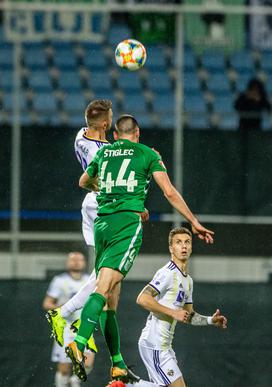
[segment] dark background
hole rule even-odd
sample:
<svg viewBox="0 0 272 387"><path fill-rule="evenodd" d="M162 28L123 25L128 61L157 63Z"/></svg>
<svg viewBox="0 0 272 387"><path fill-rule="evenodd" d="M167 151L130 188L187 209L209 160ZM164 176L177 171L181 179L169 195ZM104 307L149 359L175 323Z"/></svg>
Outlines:
<svg viewBox="0 0 272 387"><path fill-rule="evenodd" d="M224 331L210 327L196 327L177 325L174 343L174 348L188 387L271 387L272 375L272 338L271 334L272 302L272 284L214 284L194 283L194 305L196 310L207 315L213 313L217 307L228 317L228 329ZM0 347L0 387L46 387L52 386L55 371L54 364L50 362L51 348L50 331L41 308L41 304L48 285L48 281L0 281L1 318L0 323L1 334ZM143 377L148 378L138 353L137 342L148 313L135 304L135 298L145 283L124 281L119 310L119 318L121 329L122 351L127 363L136 365L135 371ZM103 387L107 384L110 365L109 358L101 335L97 331L96 338L99 349L93 373L92 372L84 386Z"/></svg>

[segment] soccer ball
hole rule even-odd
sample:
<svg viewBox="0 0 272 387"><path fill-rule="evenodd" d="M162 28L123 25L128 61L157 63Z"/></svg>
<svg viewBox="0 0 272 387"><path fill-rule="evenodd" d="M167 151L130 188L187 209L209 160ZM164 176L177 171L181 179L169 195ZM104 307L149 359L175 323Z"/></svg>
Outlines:
<svg viewBox="0 0 272 387"><path fill-rule="evenodd" d="M142 43L136 40L132 39L127 39L119 43L115 51L115 56L116 62L120 67L125 68L131 71L139 70L144 64L146 60L147 55L146 54L146 50Z"/></svg>

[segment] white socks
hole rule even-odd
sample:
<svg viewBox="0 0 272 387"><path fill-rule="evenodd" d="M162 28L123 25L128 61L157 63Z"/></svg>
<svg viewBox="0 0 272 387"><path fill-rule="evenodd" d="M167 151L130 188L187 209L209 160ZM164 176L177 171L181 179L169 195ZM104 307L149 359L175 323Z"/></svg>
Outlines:
<svg viewBox="0 0 272 387"><path fill-rule="evenodd" d="M68 375L63 375L59 372L56 372L55 377L55 386L58 387L68 387L69 385L70 376Z"/></svg>
<svg viewBox="0 0 272 387"><path fill-rule="evenodd" d="M70 387L79 387L81 386L81 382L80 381L76 375L72 375L70 378Z"/></svg>
<svg viewBox="0 0 272 387"><path fill-rule="evenodd" d="M60 311L61 315L64 319L68 318L71 314L77 310L82 309L89 296L93 293L96 286L96 277L95 270L93 270L86 284L68 301L62 306L61 305Z"/></svg>

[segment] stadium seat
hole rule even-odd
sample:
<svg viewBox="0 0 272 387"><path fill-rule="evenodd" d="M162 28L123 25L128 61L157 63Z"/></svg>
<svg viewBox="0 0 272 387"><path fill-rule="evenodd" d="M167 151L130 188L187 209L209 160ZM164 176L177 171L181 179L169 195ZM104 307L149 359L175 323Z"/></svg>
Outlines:
<svg viewBox="0 0 272 387"><path fill-rule="evenodd" d="M117 101L112 89L108 91L106 90L95 90L94 93L93 99L107 99L111 100L112 104L112 108L114 116L116 117L118 116L118 112L119 110ZM87 102L88 104L88 101Z"/></svg>
<svg viewBox="0 0 272 387"><path fill-rule="evenodd" d="M11 44L6 44L6 43L0 45L0 70L7 70L12 68L13 66L13 49Z"/></svg>
<svg viewBox="0 0 272 387"><path fill-rule="evenodd" d="M48 65L45 51L42 45L36 45L28 46L27 44L24 48L24 62L27 67L32 70L42 69L46 70Z"/></svg>
<svg viewBox="0 0 272 387"><path fill-rule="evenodd" d="M58 80L58 84L61 89L67 91L76 91L80 92L82 88L79 74L77 70L73 71L63 71L61 72Z"/></svg>
<svg viewBox="0 0 272 387"><path fill-rule="evenodd" d="M51 80L49 75L48 70L37 70L31 72L28 78L28 81L29 87L35 91L46 91L48 92L53 91Z"/></svg>
<svg viewBox="0 0 272 387"><path fill-rule="evenodd" d="M155 45L153 46L148 46L146 47L147 53L147 59L145 65L148 69L153 70L157 70L166 71L167 69L166 59L164 53L163 47Z"/></svg>
<svg viewBox="0 0 272 387"><path fill-rule="evenodd" d="M225 113L229 115L235 114L234 106L234 101L231 93L224 95L217 95L213 103L213 111L220 114L222 113L224 114Z"/></svg>
<svg viewBox="0 0 272 387"><path fill-rule="evenodd" d="M153 125L152 115L151 117L150 113L144 113L142 112L137 119L137 120L139 124L140 128L145 128L147 129L155 127Z"/></svg>
<svg viewBox="0 0 272 387"><path fill-rule="evenodd" d="M245 50L244 51L240 51L235 53L231 55L230 59L230 63L233 68L238 72L241 72L245 70L249 71L253 71L255 70L255 66L251 51Z"/></svg>
<svg viewBox="0 0 272 387"><path fill-rule="evenodd" d="M6 91L11 91L13 87L13 73L11 70L7 70L1 70L0 79L0 89Z"/></svg>
<svg viewBox="0 0 272 387"><path fill-rule="evenodd" d="M220 121L218 125L219 129L226 130L237 130L238 128L238 118L236 114L234 113L230 114L226 113L227 114L222 114L220 117Z"/></svg>
<svg viewBox="0 0 272 387"><path fill-rule="evenodd" d="M13 110L14 103L13 94L10 92L5 92L3 98L3 109L10 112ZM26 110L27 108L27 102L25 94L22 91L19 98L21 111L22 110Z"/></svg>
<svg viewBox="0 0 272 387"><path fill-rule="evenodd" d="M197 63L196 56L194 52L191 48L186 47L183 52L183 66L185 71L191 72L196 71L197 67ZM170 57L170 61L172 66L175 66L176 62L176 56L173 51L172 55Z"/></svg>
<svg viewBox="0 0 272 387"><path fill-rule="evenodd" d="M107 63L103 48L100 44L96 44L96 45L93 44L90 46L91 48L87 54L83 56L83 64L90 70L99 70L97 71L104 69L106 72L107 68Z"/></svg>
<svg viewBox="0 0 272 387"><path fill-rule="evenodd" d="M185 71L184 74L184 90L185 94L189 93L195 93L200 92L200 84L199 79L196 72L194 71Z"/></svg>
<svg viewBox="0 0 272 387"><path fill-rule="evenodd" d="M94 91L99 90L107 90L107 91L111 90L111 80L110 75L108 71L98 71L92 70L94 71L91 71L90 77L88 81L88 85L90 88L90 89Z"/></svg>
<svg viewBox="0 0 272 387"><path fill-rule="evenodd" d="M249 71L250 72L244 72L240 73L236 81L236 87L237 91L242 92L246 90L249 80L256 77L256 76L253 72Z"/></svg>
<svg viewBox="0 0 272 387"><path fill-rule="evenodd" d="M39 114L40 113L45 113L49 115L49 116L57 111L57 107L55 99L53 94L51 93L46 92L42 93L38 93L34 96L33 101L33 107L35 111Z"/></svg>
<svg viewBox="0 0 272 387"><path fill-rule="evenodd" d="M195 114L195 113L204 114L206 113L206 105L203 96L198 94L191 94L193 95L189 95L185 96L184 103L184 109L186 113L190 113Z"/></svg>
<svg viewBox="0 0 272 387"><path fill-rule="evenodd" d="M170 114L165 113L167 114L161 114L160 117L158 125L155 126L159 128L162 129L174 129L175 125L175 118L174 114L170 113Z"/></svg>
<svg viewBox="0 0 272 387"><path fill-rule="evenodd" d="M137 116L137 112L138 113L146 112L147 109L145 99L143 93L130 93L125 96L125 97L123 101L123 108L124 112Z"/></svg>
<svg viewBox="0 0 272 387"><path fill-rule="evenodd" d="M86 101L83 95L82 94L74 93L69 93L64 96L63 103L63 108L68 112L80 112L81 115L84 119L84 113L86 106Z"/></svg>
<svg viewBox="0 0 272 387"><path fill-rule="evenodd" d="M210 91L216 94L225 93L230 91L230 83L226 73L222 72L216 72L210 74L208 79L207 82L207 86L209 90Z"/></svg>
<svg viewBox="0 0 272 387"><path fill-rule="evenodd" d="M137 91L141 92L142 91L142 87L140 78L138 73L136 72L121 71L117 74L119 75L117 81L119 88L121 88L124 92L128 92L130 91L135 92Z"/></svg>
<svg viewBox="0 0 272 387"><path fill-rule="evenodd" d="M77 64L75 53L71 48L71 50L67 49L60 49L56 51L55 52L53 56L53 61L54 65L58 67L61 70L72 70L76 68Z"/></svg>
<svg viewBox="0 0 272 387"><path fill-rule="evenodd" d="M130 29L127 25L123 24L113 24L110 28L108 34L108 41L114 50L115 48L119 42L126 39L131 38L132 34Z"/></svg>
<svg viewBox="0 0 272 387"><path fill-rule="evenodd" d="M209 129L209 123L207 114L187 114L186 121L186 126L187 126L191 129Z"/></svg>
<svg viewBox="0 0 272 387"><path fill-rule="evenodd" d="M223 72L225 68L225 62L224 53L218 50L217 51L213 50L206 50L202 55L201 59L203 67L210 72L214 72L213 71L217 72L221 71Z"/></svg>
<svg viewBox="0 0 272 387"><path fill-rule="evenodd" d="M263 122L262 127L264 131L272 131L272 122L271 115L270 115L266 113L267 114L263 114Z"/></svg>
<svg viewBox="0 0 272 387"><path fill-rule="evenodd" d="M174 93L165 93L161 94L155 94L153 100L153 106L154 112L155 112L159 114L169 113L170 114L174 114L175 106Z"/></svg>
<svg viewBox="0 0 272 387"><path fill-rule="evenodd" d="M261 60L260 61L261 69L267 72L268 74L272 72L272 51L264 51L262 54Z"/></svg>
<svg viewBox="0 0 272 387"><path fill-rule="evenodd" d="M148 77L147 79L147 83L150 89L155 92L166 92L170 93L172 88L170 79L168 73L164 71L153 71L151 72L150 72Z"/></svg>

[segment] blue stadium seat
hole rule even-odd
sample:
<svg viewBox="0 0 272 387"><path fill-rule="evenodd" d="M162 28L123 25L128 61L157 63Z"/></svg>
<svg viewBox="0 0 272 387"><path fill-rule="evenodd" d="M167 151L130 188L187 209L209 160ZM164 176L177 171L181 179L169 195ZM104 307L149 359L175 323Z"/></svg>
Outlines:
<svg viewBox="0 0 272 387"><path fill-rule="evenodd" d="M29 87L35 91L43 91L52 92L53 90L50 76L47 70L46 69L44 70L40 70L32 71L28 77L28 81Z"/></svg>
<svg viewBox="0 0 272 387"><path fill-rule="evenodd" d="M108 41L114 50L115 49L118 43L126 39L131 38L132 34L130 29L127 25L123 24L112 24L110 28L108 34Z"/></svg>
<svg viewBox="0 0 272 387"><path fill-rule="evenodd" d="M80 92L82 88L81 86L81 82L79 74L77 70L73 71L63 71L61 72L58 80L58 84L60 88L66 91L76 91Z"/></svg>
<svg viewBox="0 0 272 387"><path fill-rule="evenodd" d="M153 124L151 115L147 111L146 113L142 112L141 113L137 119L137 120L139 124L140 128L152 128Z"/></svg>
<svg viewBox="0 0 272 387"><path fill-rule="evenodd" d="M0 89L3 90L8 91L12 90L13 86L13 73L11 70L7 70L7 69L5 70L1 70L0 77Z"/></svg>
<svg viewBox="0 0 272 387"><path fill-rule="evenodd" d="M210 72L216 71L214 72L224 71L225 67L225 60L224 53L220 51L210 50L206 50L202 55L202 65Z"/></svg>
<svg viewBox="0 0 272 387"><path fill-rule="evenodd" d="M68 111L69 121L69 126L71 126L77 128L81 127L86 126L85 119L84 120L84 115L82 112L78 111L72 112L74 111L70 111L69 113Z"/></svg>
<svg viewBox="0 0 272 387"><path fill-rule="evenodd" d="M263 122L262 127L264 131L272 131L272 123L271 116L268 114L264 114L263 117Z"/></svg>
<svg viewBox="0 0 272 387"><path fill-rule="evenodd" d="M41 69L46 69L48 65L45 51L42 45L40 44L41 45L36 44L38 45L25 45L24 48L24 62L26 66L32 70Z"/></svg>
<svg viewBox="0 0 272 387"><path fill-rule="evenodd" d="M184 74L184 90L185 94L190 93L195 93L200 92L200 84L199 79L196 72L194 71L185 71Z"/></svg>
<svg viewBox="0 0 272 387"><path fill-rule="evenodd" d="M3 98L3 109L7 111L12 111L13 109L14 104L13 95L11 92L5 92ZM20 94L20 107L22 110L26 110L27 108L27 102L25 94L22 91Z"/></svg>
<svg viewBox="0 0 272 387"><path fill-rule="evenodd" d="M159 119L159 123L155 126L161 129L173 129L175 125L175 118L174 114L170 113L170 114L165 113L167 114L161 114Z"/></svg>
<svg viewBox="0 0 272 387"><path fill-rule="evenodd" d="M159 94L155 94L153 100L153 108L156 113L165 113L174 114L175 106L174 93L161 93Z"/></svg>
<svg viewBox="0 0 272 387"><path fill-rule="evenodd" d="M57 107L55 99L53 93L44 92L42 93L38 93L34 96L33 101L33 107L35 111L39 114L40 113L44 113L48 115L49 116L57 111Z"/></svg>
<svg viewBox="0 0 272 387"><path fill-rule="evenodd" d="M61 70L72 70L76 68L77 66L77 62L75 54L73 50L64 49L60 49L54 53L53 58L53 63Z"/></svg>
<svg viewBox="0 0 272 387"><path fill-rule="evenodd" d="M167 69L166 60L163 49L161 46L148 46L146 47L147 53L147 59L145 65L145 66L151 70L157 70L166 71Z"/></svg>
<svg viewBox="0 0 272 387"><path fill-rule="evenodd" d="M231 93L224 95L217 95L213 103L213 108L214 112L221 114L222 113L226 113L230 115L233 114L235 114L234 105L233 107L234 102L233 97Z"/></svg>
<svg viewBox="0 0 272 387"><path fill-rule="evenodd" d="M8 44L1 44L0 47L0 70L7 69L11 69L13 65L13 50L12 45Z"/></svg>
<svg viewBox="0 0 272 387"><path fill-rule="evenodd" d="M211 73L207 81L207 86L209 90L210 91L217 94L229 92L230 90L230 83L226 73L222 72L218 72L214 73Z"/></svg>
<svg viewBox="0 0 272 387"><path fill-rule="evenodd" d="M93 70L92 72L91 70L91 75L88 82L88 87L89 85L90 89L95 91L98 90L110 90L112 86L111 85L111 80L110 75L108 71L97 71Z"/></svg>
<svg viewBox="0 0 272 387"><path fill-rule="evenodd" d="M164 72L158 71L151 71L147 79L147 83L150 89L155 92L171 92L172 87L171 84L170 78L168 74L168 72L162 71Z"/></svg>
<svg viewBox="0 0 272 387"><path fill-rule="evenodd" d="M93 99L110 99L112 103L112 107L113 113L115 117L118 115L118 104L115 96L112 90L112 89L108 91L106 90L95 90ZM88 101L87 102L88 104Z"/></svg>
<svg viewBox="0 0 272 387"><path fill-rule="evenodd" d="M143 93L130 93L125 96L125 97L123 101L123 109L126 113L134 115L138 116L137 115L137 113L146 112L146 108L147 110L145 99Z"/></svg>
<svg viewBox="0 0 272 387"><path fill-rule="evenodd" d="M236 89L240 92L244 92L247 87L248 83L251 78L255 78L257 76L251 71L247 72L244 72L240 73L237 80L236 81Z"/></svg>
<svg viewBox="0 0 272 387"><path fill-rule="evenodd" d="M262 53L261 62L260 60L261 67L263 70L269 73L271 73L272 71L272 51L265 51Z"/></svg>
<svg viewBox="0 0 272 387"><path fill-rule="evenodd" d="M64 110L65 110L68 112L80 112L81 115L84 119L84 113L86 106L86 101L83 95L78 93L69 93L64 96L63 105Z"/></svg>
<svg viewBox="0 0 272 387"><path fill-rule="evenodd" d="M186 71L191 72L196 71L197 65L196 55L195 55L193 50L190 48L185 48L184 52L183 53L183 66L185 70ZM170 58L171 65L174 66L175 66L176 62L176 56L174 53L174 49L173 52Z"/></svg>
<svg viewBox="0 0 272 387"><path fill-rule="evenodd" d="M184 109L186 113L191 113L196 114L194 113L205 114L206 112L206 104L202 95L203 94L191 94L193 95L189 95L185 96L184 103Z"/></svg>
<svg viewBox="0 0 272 387"><path fill-rule="evenodd" d="M254 71L255 67L254 61L252 56L251 51L245 50L244 51L240 51L233 54L230 58L230 63L233 68L238 72L241 72L245 70L250 71Z"/></svg>
<svg viewBox="0 0 272 387"><path fill-rule="evenodd" d="M107 69L107 63L103 48L100 44L95 44L97 45L92 44L90 49L83 57L83 63L88 69L92 70L96 69L97 70Z"/></svg>
<svg viewBox="0 0 272 387"><path fill-rule="evenodd" d="M191 129L209 129L210 126L209 123L207 114L187 114L187 120L186 118L187 124L187 126Z"/></svg>
<svg viewBox="0 0 272 387"><path fill-rule="evenodd" d="M127 92L132 91L136 92L137 91L141 92L142 91L142 87L140 78L138 73L137 72L121 71L123 70L119 71L119 76L117 80L118 85L123 91Z"/></svg>
<svg viewBox="0 0 272 387"><path fill-rule="evenodd" d="M220 121L218 125L219 129L226 130L237 130L238 128L238 118L236 114L234 113L232 114L222 114L220 118Z"/></svg>

